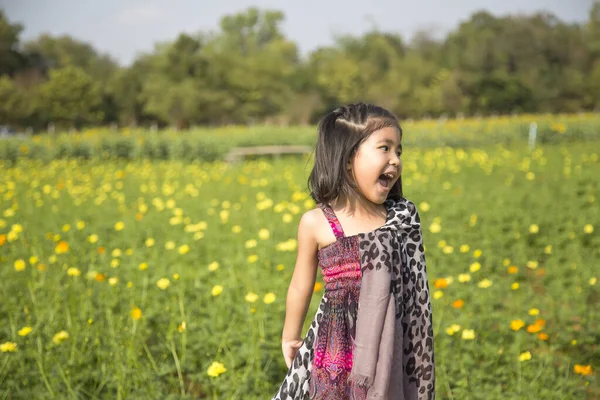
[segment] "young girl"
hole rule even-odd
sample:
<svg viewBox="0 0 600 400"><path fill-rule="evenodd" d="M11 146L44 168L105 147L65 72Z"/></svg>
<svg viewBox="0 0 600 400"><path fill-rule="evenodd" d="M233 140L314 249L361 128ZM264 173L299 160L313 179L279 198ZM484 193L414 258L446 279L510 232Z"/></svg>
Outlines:
<svg viewBox="0 0 600 400"><path fill-rule="evenodd" d="M378 106L360 103L343 106L326 115L319 123L314 167L308 181L310 192L318 207L305 213L299 222L297 259L286 302L286 316L282 336L282 350L288 369L286 377L272 400L301 399L379 399L384 400L435 399L434 340L431 308L419 216L414 204L402 196L401 178L402 131L396 118L388 111ZM323 297L304 340L300 335L315 283L317 268L321 269L325 286Z"/></svg>

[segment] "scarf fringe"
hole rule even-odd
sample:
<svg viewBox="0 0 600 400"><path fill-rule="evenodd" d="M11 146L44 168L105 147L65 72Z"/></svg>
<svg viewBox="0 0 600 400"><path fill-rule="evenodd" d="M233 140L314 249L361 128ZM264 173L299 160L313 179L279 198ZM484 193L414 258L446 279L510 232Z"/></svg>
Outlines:
<svg viewBox="0 0 600 400"><path fill-rule="evenodd" d="M374 384L374 378L356 373L356 372L352 371L348 377L348 383L352 386L359 387L363 388L367 390Z"/></svg>

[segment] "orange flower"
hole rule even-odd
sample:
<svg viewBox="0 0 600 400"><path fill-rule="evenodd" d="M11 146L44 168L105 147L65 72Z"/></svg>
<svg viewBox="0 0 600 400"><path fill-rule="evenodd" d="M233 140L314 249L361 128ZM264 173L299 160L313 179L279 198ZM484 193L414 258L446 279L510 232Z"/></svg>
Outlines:
<svg viewBox="0 0 600 400"><path fill-rule="evenodd" d="M541 331L542 327L542 326L535 324L531 324L527 326L527 332L531 333L535 333Z"/></svg>
<svg viewBox="0 0 600 400"><path fill-rule="evenodd" d="M143 214L139 213L136 214L136 219L137 221L141 221L143 217Z"/></svg>
<svg viewBox="0 0 600 400"><path fill-rule="evenodd" d="M448 284L447 280L444 278L438 278L434 283L436 289L445 288L447 288Z"/></svg>
<svg viewBox="0 0 600 400"><path fill-rule="evenodd" d="M511 274L516 274L518 272L518 268L515 266L513 265L508 268L508 273Z"/></svg>
<svg viewBox="0 0 600 400"><path fill-rule="evenodd" d="M55 252L58 254L66 253L69 249L69 247L68 243L64 241L60 241L57 245L55 249Z"/></svg>
<svg viewBox="0 0 600 400"><path fill-rule="evenodd" d="M105 253L105 248L101 246L97 248L98 255L99 254L101 255Z"/></svg>
<svg viewBox="0 0 600 400"><path fill-rule="evenodd" d="M537 270L536 273L537 276L544 276L545 274L545 269L543 268L541 268Z"/></svg>
<svg viewBox="0 0 600 400"><path fill-rule="evenodd" d="M539 332L541 333L538 333L538 337L540 340L544 340L544 341L548 340L549 336L549 335L543 332Z"/></svg>
<svg viewBox="0 0 600 400"><path fill-rule="evenodd" d="M585 375L591 375L592 371L591 365L583 365L575 364L574 367L574 372L578 374Z"/></svg>
<svg viewBox="0 0 600 400"><path fill-rule="evenodd" d="M535 324L540 326L541 327L545 326L546 322L545 319L536 319Z"/></svg>
<svg viewBox="0 0 600 400"><path fill-rule="evenodd" d="M6 241L6 235L4 234L0 234L0 246L4 245L4 244Z"/></svg>
<svg viewBox="0 0 600 400"><path fill-rule="evenodd" d="M99 282L101 282L105 280L105 275L101 273L97 273L95 277L95 280Z"/></svg>
<svg viewBox="0 0 600 400"><path fill-rule="evenodd" d="M314 286L314 292L318 292L318 291L322 290L323 286L321 282L316 282Z"/></svg>
<svg viewBox="0 0 600 400"><path fill-rule="evenodd" d="M462 308L464 305L464 301L462 299L458 299L453 302L452 303L452 307L457 308Z"/></svg>

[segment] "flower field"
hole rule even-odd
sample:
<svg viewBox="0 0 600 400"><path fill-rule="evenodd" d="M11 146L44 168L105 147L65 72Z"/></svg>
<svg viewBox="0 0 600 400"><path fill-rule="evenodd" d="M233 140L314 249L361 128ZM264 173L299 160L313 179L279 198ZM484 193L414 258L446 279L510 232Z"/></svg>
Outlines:
<svg viewBox="0 0 600 400"><path fill-rule="evenodd" d="M16 164L4 161L0 183L0 299L0 398L71 399L269 399L287 372L280 347L287 289L296 260L296 226L303 212L315 206L305 190L311 164L299 159L258 160L232 166L217 162L133 159L48 160L24 157ZM600 150L595 142L544 143L531 153L524 145L472 147L404 147L403 185L405 196L416 204L421 216L433 310L438 398L444 399L559 399L599 398L600 338L600 206ZM324 290L320 271L305 326L309 325Z"/></svg>

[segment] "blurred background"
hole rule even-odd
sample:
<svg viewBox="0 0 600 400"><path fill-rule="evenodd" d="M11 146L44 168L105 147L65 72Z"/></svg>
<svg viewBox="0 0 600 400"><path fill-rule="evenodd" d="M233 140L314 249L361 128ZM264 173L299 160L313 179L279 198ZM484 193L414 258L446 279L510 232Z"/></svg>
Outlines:
<svg viewBox="0 0 600 400"><path fill-rule="evenodd" d="M304 213L316 207L307 187L317 135L315 124L322 115L343 103L364 101L386 106L398 116L403 129L402 178L404 196L418 207L426 254L428 284L433 317L437 399L599 399L600 339L600 206L600 2L583 0L339 1L128 1L0 0L0 379L0 399L269 399L279 390L293 400L306 398L297 385L282 386L287 369L280 349L288 286L296 266L298 224ZM325 292L320 269L306 290L312 300L301 332L304 338Z"/></svg>
<svg viewBox="0 0 600 400"><path fill-rule="evenodd" d="M272 123L298 125L314 123L319 115L341 103L360 100L382 104L402 118L544 112L574 112L596 110L600 105L600 6L591 0L561 2L549 0L463 1L451 5L442 1L427 0L414 3L378 1L366 5L345 1L264 2L224 1L209 5L193 1L104 1L100 3L59 1L1 1L0 6L1 42L0 123L37 130L46 129L49 123L66 128L105 124L185 127L207 125Z"/></svg>

